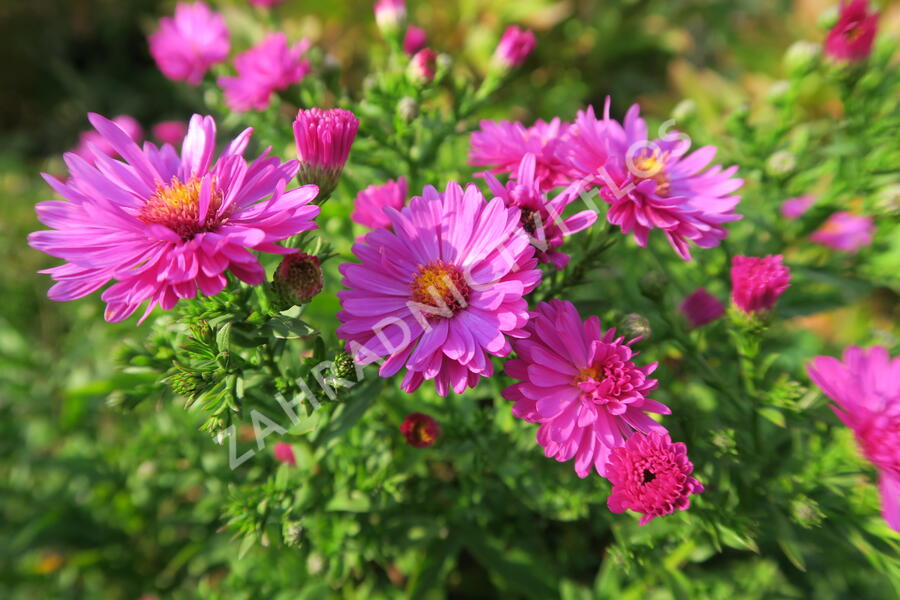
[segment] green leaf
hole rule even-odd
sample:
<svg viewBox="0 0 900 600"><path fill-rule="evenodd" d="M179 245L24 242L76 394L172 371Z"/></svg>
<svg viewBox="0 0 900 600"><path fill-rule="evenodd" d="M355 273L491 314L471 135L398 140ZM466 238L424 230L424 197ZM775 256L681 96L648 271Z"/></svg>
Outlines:
<svg viewBox="0 0 900 600"><path fill-rule="evenodd" d="M302 320L293 318L283 315L277 315L268 320L263 329L266 333L276 338L293 339L307 336L312 334L316 331Z"/></svg>
<svg viewBox="0 0 900 600"><path fill-rule="evenodd" d="M786 426L786 423L784 415L780 410L772 407L765 407L758 409L758 413L765 418L776 425L783 428Z"/></svg>

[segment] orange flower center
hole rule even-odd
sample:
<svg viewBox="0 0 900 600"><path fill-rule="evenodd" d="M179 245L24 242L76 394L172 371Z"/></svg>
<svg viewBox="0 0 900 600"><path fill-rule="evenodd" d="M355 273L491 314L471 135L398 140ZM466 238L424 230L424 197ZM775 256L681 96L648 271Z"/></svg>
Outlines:
<svg viewBox="0 0 900 600"><path fill-rule="evenodd" d="M186 241L192 239L196 234L216 230L226 219L228 214L218 215L223 199L221 192L216 189L215 180L210 183L210 199L204 220L200 220L200 198L202 182L199 178L192 178L186 183L174 176L168 185L158 184L155 192L145 203L137 217L146 224L158 224L168 227Z"/></svg>
<svg viewBox="0 0 900 600"><path fill-rule="evenodd" d="M460 267L440 260L436 260L424 266L420 266L411 286L412 301L419 304L449 311L449 315L439 314L434 316L452 316L467 305L471 290Z"/></svg>
<svg viewBox="0 0 900 600"><path fill-rule="evenodd" d="M670 192L670 182L664 168L664 165L667 158L667 154L654 151L652 155L645 155L638 158L633 163L635 174L641 181L648 180L653 180L657 185L656 193L661 196L666 197Z"/></svg>

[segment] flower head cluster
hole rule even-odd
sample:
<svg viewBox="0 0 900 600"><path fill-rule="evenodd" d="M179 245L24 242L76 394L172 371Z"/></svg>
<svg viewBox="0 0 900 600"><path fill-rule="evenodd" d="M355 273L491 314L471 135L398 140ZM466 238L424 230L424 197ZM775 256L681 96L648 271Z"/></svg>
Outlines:
<svg viewBox="0 0 900 600"><path fill-rule="evenodd" d="M87 130L80 135L78 144L72 151L90 164L95 164L95 156L99 154L110 157L118 157L117 153L113 145L102 135L95 130ZM120 115L111 120L121 129L136 143L140 143L143 138L143 130L138 122L129 115Z"/></svg>
<svg viewBox="0 0 900 600"><path fill-rule="evenodd" d="M200 1L191 4L177 3L174 16L161 18L159 29L149 37L150 52L163 74L170 79L177 81L184 81L194 86L199 85L210 66L226 60L230 49L229 32L223 17L209 8L204 2Z"/></svg>
<svg viewBox="0 0 900 600"><path fill-rule="evenodd" d="M696 328L700 327L721 318L725 313L725 306L714 296L707 291L704 287L700 287L694 292L683 300L679 307L680 311L688 322L691 327Z"/></svg>
<svg viewBox="0 0 900 600"><path fill-rule="evenodd" d="M827 35L825 42L825 53L835 59L841 61L855 62L866 58L870 55L877 30L878 13L869 12L868 0L852 0L842 4L838 21Z"/></svg>
<svg viewBox="0 0 900 600"><path fill-rule="evenodd" d="M891 357L884 347L861 348L853 346L843 352L843 361L827 356L817 356L808 367L810 378L837 405L832 407L837 416L852 430L864 455L879 471L883 513L888 524L896 531L900 531L900 357Z"/></svg>
<svg viewBox="0 0 900 600"><path fill-rule="evenodd" d="M57 282L47 294L54 300L70 300L83 297L114 281L101 295L107 304L106 319L112 322L128 318L144 301L149 301L142 320L158 305L170 310L181 298L218 294L226 285L225 271L250 284L262 284L266 273L250 250L286 255L295 251L274 243L314 227L318 208L309 204L318 191L312 185L286 191L285 187L297 170L297 162L283 162L265 153L249 165L243 157L252 130L245 130L215 158L216 128L212 117L193 116L179 157L173 146L146 144L141 148L115 123L92 113L90 121L125 162L98 155L94 166L73 153L64 156L72 176L66 183L46 174L45 179L64 200L43 202L37 205L38 218L51 229L30 234L29 241L34 248L68 261L47 271Z"/></svg>
<svg viewBox="0 0 900 600"><path fill-rule="evenodd" d="M513 25L506 29L494 53L494 59L498 65L506 69L510 69L521 65L533 51L536 45L535 35L532 31Z"/></svg>
<svg viewBox="0 0 900 600"><path fill-rule="evenodd" d="M310 62L302 58L309 47L309 41L305 39L290 47L284 33L279 32L271 34L258 44L246 51L237 55L234 62L238 75L233 77L222 77L217 81L224 91L226 102L233 111L264 110L269 104L272 93L285 89L302 80L310 71Z"/></svg>
<svg viewBox="0 0 900 600"><path fill-rule="evenodd" d="M536 439L548 456L562 462L574 459L576 473L584 478L593 470L605 477L610 453L636 431L665 433L665 429L645 413L670 414L668 407L647 397L658 382L650 377L658 363L639 366L632 361L636 354L631 348L632 341L627 342L612 329L604 333L597 317L591 317L583 322L574 306L569 302L555 299L539 304L525 327L527 337L513 341L513 348L519 357L506 362L506 374L521 381L503 390L504 398L514 402L513 415L530 422L540 423Z"/></svg>
<svg viewBox="0 0 900 600"><path fill-rule="evenodd" d="M563 243L564 237L583 230L595 223L597 216L593 210L584 210L563 220L562 215L568 205L576 199L577 186L568 189L553 200L547 201L536 177L536 160L534 155L529 153L522 159L515 179L508 182L505 186L489 173L485 175L489 188L495 196L503 199L507 206L520 208L521 225L535 246L540 263L553 263L560 270L569 262L569 256L557 250Z"/></svg>
<svg viewBox="0 0 900 600"><path fill-rule="evenodd" d="M731 273L732 291L731 299L734 305L743 312L747 314L767 312L772 309L783 292L788 288L791 276L789 268L782 263L783 259L781 255L771 255L764 257L735 256L732 261Z"/></svg>
<svg viewBox="0 0 900 600"><path fill-rule="evenodd" d="M542 191L549 191L561 185L568 185L571 180L569 176L570 169L560 156L569 126L557 118L548 123L540 120L530 127L525 127L522 123L504 121L500 122L484 121L480 122L480 130L472 134L469 160L471 165L491 167L491 173L506 173L514 178L519 170L520 164L526 154L533 154L536 162L535 177Z"/></svg>
<svg viewBox="0 0 900 600"><path fill-rule="evenodd" d="M428 186L421 197L414 197L404 209L384 208L393 228L372 231L352 249L361 264L341 264L346 290L338 293L343 310L337 314L342 324L337 334L348 342L347 350L355 356L359 364L368 364L386 355L378 373L388 378L406 366L402 388L411 394L426 380L434 380L438 393L445 396L451 388L458 394L494 372L490 356L507 356L512 349L506 337L521 337L528 318L525 296L541 281L532 248L520 226L519 210L505 206L500 198L487 203L479 190L471 185L464 190L456 182L449 182L443 194Z"/></svg>
<svg viewBox="0 0 900 600"><path fill-rule="evenodd" d="M846 211L840 211L831 215L822 226L810 235L810 240L816 243L824 245L839 251L854 252L872 243L875 228L871 217L856 215Z"/></svg>
<svg viewBox="0 0 900 600"><path fill-rule="evenodd" d="M652 141L648 136L646 123L639 115L639 106L633 105L629 110L622 125L609 117L609 99L602 120L596 117L592 108L579 112L566 145L566 155L575 177L600 188L602 197L610 206L607 216L609 222L620 227L624 233L632 233L640 246L646 246L649 232L653 229L661 229L676 252L685 260L690 260L690 245L708 248L717 246L728 234L723 224L742 218L733 211L741 198L731 194L743 184L742 180L733 177L737 170L736 166L724 169L717 165L707 168L716 153L716 147L705 146L687 155L691 143L674 132Z"/></svg>
<svg viewBox="0 0 900 600"><path fill-rule="evenodd" d="M653 432L646 435L637 434L629 437L624 445L616 448L611 452L607 475L613 487L607 503L610 510L615 513L631 510L643 514L638 524L645 525L655 518L690 508L690 495L704 492L704 486L692 476L693 466L687 455L687 446L683 443L672 443L669 435Z"/></svg>
<svg viewBox="0 0 900 600"><path fill-rule="evenodd" d="M372 185L364 189L357 195L354 205L354 209L351 215L351 220L370 229L376 229L384 227L390 227L391 222L384 209L388 207L399 210L406 204L408 197L408 185L405 177L400 177L396 181L391 180L379 185Z"/></svg>
<svg viewBox="0 0 900 600"><path fill-rule="evenodd" d="M415 448L424 448L433 446L441 435L441 428L435 419L426 414L416 412L406 416L401 424L400 430L406 441L409 445Z"/></svg>
<svg viewBox="0 0 900 600"><path fill-rule="evenodd" d="M320 187L319 200L324 201L336 187L359 128L359 121L352 112L342 109L323 110L318 108L306 109L299 110L293 128L298 156L300 162L299 179L301 183L311 183Z"/></svg>

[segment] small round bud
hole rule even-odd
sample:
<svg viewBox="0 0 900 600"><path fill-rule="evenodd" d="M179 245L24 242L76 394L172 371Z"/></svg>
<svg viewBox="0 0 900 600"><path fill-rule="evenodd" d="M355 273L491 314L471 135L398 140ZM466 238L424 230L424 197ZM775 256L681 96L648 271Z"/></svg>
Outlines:
<svg viewBox="0 0 900 600"><path fill-rule="evenodd" d="M296 520L287 520L283 522L282 531L283 540L287 546L296 548L302 545L304 530L301 522Z"/></svg>
<svg viewBox="0 0 900 600"><path fill-rule="evenodd" d="M821 48L819 44L804 40L800 40L793 43L786 52L784 58L785 66L789 74L798 75L802 75L811 71L816 65L821 54Z"/></svg>
<svg viewBox="0 0 900 600"><path fill-rule="evenodd" d="M308 302L323 289L324 277L319 259L314 256L301 252L285 256L275 273L272 283L273 290L283 303L290 306L304 304Z"/></svg>
<svg viewBox="0 0 900 600"><path fill-rule="evenodd" d="M840 8L838 5L834 5L823 11L817 18L817 25L824 30L831 30L837 23L840 16Z"/></svg>
<svg viewBox="0 0 900 600"><path fill-rule="evenodd" d="M374 10L376 23L383 34L387 37L394 36L405 27L407 18L407 12L404 0L379 0L375 3Z"/></svg>
<svg viewBox="0 0 900 600"><path fill-rule="evenodd" d="M621 325L621 331L630 338L642 338L646 339L650 337L652 333L649 321L643 316L637 313L630 313L623 318Z"/></svg>
<svg viewBox="0 0 900 600"><path fill-rule="evenodd" d="M638 279L638 285L640 292L646 297L652 300L660 300L664 295L669 282L667 275L663 271L654 270L646 273Z"/></svg>
<svg viewBox="0 0 900 600"><path fill-rule="evenodd" d="M407 71L410 77L414 82L422 84L428 84L434 81L437 67L437 53L429 48L424 48L415 54L410 61Z"/></svg>
<svg viewBox="0 0 900 600"><path fill-rule="evenodd" d="M405 122L411 122L418 116L419 110L419 106L415 99L408 97L404 97L397 103L397 112Z"/></svg>
<svg viewBox="0 0 900 600"><path fill-rule="evenodd" d="M786 150L782 150L775 153L770 156L766 164L766 170L771 175L784 175L793 171L796 166L796 158L794 154Z"/></svg>
<svg viewBox="0 0 900 600"><path fill-rule="evenodd" d="M352 376L355 376L356 366L352 355L346 352L342 352L335 357L333 362L334 366L334 375L339 378L344 379L348 379Z"/></svg>

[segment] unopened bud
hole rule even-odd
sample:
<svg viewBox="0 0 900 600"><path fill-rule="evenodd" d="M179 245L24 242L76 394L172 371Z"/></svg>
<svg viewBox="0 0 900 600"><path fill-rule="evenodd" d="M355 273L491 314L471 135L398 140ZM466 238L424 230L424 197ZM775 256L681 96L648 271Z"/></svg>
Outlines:
<svg viewBox="0 0 900 600"><path fill-rule="evenodd" d="M418 104L415 99L408 97L404 97L398 102L397 109L398 113L405 122L411 122L418 116L419 108Z"/></svg>
<svg viewBox="0 0 900 600"><path fill-rule="evenodd" d="M403 421L400 428L403 435L409 445L418 448L425 448L434 445L441 433L440 425L430 416L422 413L410 413Z"/></svg>
<svg viewBox="0 0 900 600"><path fill-rule="evenodd" d="M287 306L300 305L308 302L323 289L324 277L320 262L317 257L301 252L285 256L275 272L272 283L273 290L281 301Z"/></svg>
<svg viewBox="0 0 900 600"><path fill-rule="evenodd" d="M621 330L628 338L642 338L646 339L650 337L652 332L649 321L643 316L637 313L630 313L623 318L621 325Z"/></svg>
<svg viewBox="0 0 900 600"><path fill-rule="evenodd" d="M336 356L333 362L334 364L334 374L337 378L348 379L355 374L356 366L352 355L346 352L342 352Z"/></svg>
<svg viewBox="0 0 900 600"><path fill-rule="evenodd" d="M790 173L796 166L796 158L793 153L786 150L782 150L775 153L770 156L766 164L766 170L771 175L784 175Z"/></svg>
<svg viewBox="0 0 900 600"><path fill-rule="evenodd" d="M784 58L784 62L788 72L794 75L802 75L807 73L813 69L817 63L821 53L821 48L819 44L804 40L800 40L793 43L786 52Z"/></svg>
<svg viewBox="0 0 900 600"><path fill-rule="evenodd" d="M296 520L285 520L282 529L282 534L285 544L288 546L296 548L302 545L304 530L301 522Z"/></svg>
<svg viewBox="0 0 900 600"><path fill-rule="evenodd" d="M429 48L425 48L416 53L409 62L408 74L413 81L421 84L427 84L434 81L437 67L437 53Z"/></svg>
<svg viewBox="0 0 900 600"><path fill-rule="evenodd" d="M374 10L376 22L380 30L387 38L395 35L405 28L407 17L407 12L404 0L378 0L374 6Z"/></svg>

